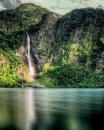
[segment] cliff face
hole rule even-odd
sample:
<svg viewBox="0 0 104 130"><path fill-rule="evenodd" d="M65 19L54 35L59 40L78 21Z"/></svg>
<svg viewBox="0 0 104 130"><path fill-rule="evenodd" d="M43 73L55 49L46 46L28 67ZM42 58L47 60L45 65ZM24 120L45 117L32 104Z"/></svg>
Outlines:
<svg viewBox="0 0 104 130"><path fill-rule="evenodd" d="M79 86L85 86L86 84L90 86L103 86L104 84L103 80L104 76L104 23L104 11L101 9L94 9L90 8L82 9L77 9L63 16L50 12L48 10L32 4L25 4L14 10L0 12L0 47L5 51L6 45L10 49L24 62L24 66L28 66L27 55L27 32L30 38L31 54L31 60L34 67L36 73L35 78L40 77L39 82L49 86L53 85L59 86L62 84L72 86L75 84ZM29 71L27 67L26 72ZM50 82L53 84L48 84ZM89 80L89 85L88 83Z"/></svg>
<svg viewBox="0 0 104 130"><path fill-rule="evenodd" d="M101 68L102 71L102 69L103 68L98 65L99 62L102 58L101 58L104 52L104 43L103 39L104 35L104 24L103 26L104 18L104 11L101 9L97 9L87 8L89 9L85 9L75 10L68 14L67 14L60 19L58 20L57 25L57 35L56 33L57 40L60 44L60 45L64 43L66 46L70 46L69 49L69 58L67 57L68 58L70 63L76 62L75 65L83 66L83 65L92 69L96 69L96 70ZM99 66L100 67L97 67L97 65Z"/></svg>
<svg viewBox="0 0 104 130"><path fill-rule="evenodd" d="M7 57L4 59L8 59L7 63L9 64L7 71L0 71L0 76L1 74L0 80L1 86L13 87L12 86L13 83L14 85L18 86L18 81L21 85L22 80L24 84L24 82L30 81L30 82L34 80L34 77L31 77L29 73L28 63L27 56L27 34L30 26L38 24L38 22L40 22L44 14L48 13L49 11L46 9L41 8L32 4L25 4L13 10L7 11L1 11L0 14L0 49L3 51L0 51L1 57ZM17 70L17 67L15 72L14 69L10 66L12 66L12 61L14 61L17 56L17 58L16 62L14 62L14 64L18 64L22 59L22 63L20 63L21 67L19 65ZM39 77L38 76L37 71L38 73L37 65L35 63L35 58L34 60L31 53L31 57L33 63L34 61L33 65L36 65L36 66L33 67L36 68L35 78ZM1 70L7 70L5 69L6 67L4 63L2 66L1 62L5 63L2 60L0 63ZM13 55L9 54L13 51ZM17 78L19 80L16 80L16 76ZM8 74L5 73L9 72L8 73ZM8 79L11 78L11 80ZM9 50L11 51L6 51ZM9 77L7 76L10 75ZM39 13L40 11L40 15ZM11 73L12 71L12 75ZM19 72L21 73L18 73ZM12 81L12 84L11 83Z"/></svg>
<svg viewBox="0 0 104 130"><path fill-rule="evenodd" d="M46 15L45 15L40 23L37 24L39 25L35 25L38 27L37 32L35 28L33 29L34 28L30 28L29 33L30 31L31 44L32 44L31 48L32 46L32 53L34 58L36 59L39 71L41 71L42 68L45 63L49 63L50 64L52 63L52 59L53 59L52 55L51 55L53 51L53 45L55 44L56 38L55 40L56 28L57 21L61 16L59 15L54 13L50 13Z"/></svg>
<svg viewBox="0 0 104 130"><path fill-rule="evenodd" d="M9 10L14 9L21 5L21 3L22 5L21 0L0 0L0 11L3 10Z"/></svg>
<svg viewBox="0 0 104 130"><path fill-rule="evenodd" d="M104 68L102 61L103 63L103 57L104 49L103 51L104 46L103 42L104 32L104 24L103 26L104 19L104 11L100 9L96 9L88 8L90 9L85 9L75 10L70 13L63 16L62 17L56 14L52 13L43 17L42 21L34 27L32 26L29 31L30 32L32 48L32 53L35 58L37 61L39 68L42 68L39 66L43 66L46 62L49 65L74 64L72 65L77 66L81 66L92 69L93 70L103 70Z"/></svg>

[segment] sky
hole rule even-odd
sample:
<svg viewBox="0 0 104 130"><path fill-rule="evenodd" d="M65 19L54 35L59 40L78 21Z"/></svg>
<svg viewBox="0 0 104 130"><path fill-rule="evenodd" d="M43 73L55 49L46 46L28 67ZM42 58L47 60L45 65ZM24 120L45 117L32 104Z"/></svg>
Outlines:
<svg viewBox="0 0 104 130"><path fill-rule="evenodd" d="M95 8L99 6L101 4L103 7L104 5L104 0L21 0L23 4L24 3L33 3L49 9L50 10L60 14L65 14L69 12L74 9L78 8L91 7L95 7Z"/></svg>

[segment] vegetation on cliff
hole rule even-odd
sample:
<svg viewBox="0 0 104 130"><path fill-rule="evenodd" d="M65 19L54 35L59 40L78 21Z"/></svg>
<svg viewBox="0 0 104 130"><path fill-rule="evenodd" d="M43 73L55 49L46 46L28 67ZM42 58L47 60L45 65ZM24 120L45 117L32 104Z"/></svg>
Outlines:
<svg viewBox="0 0 104 130"><path fill-rule="evenodd" d="M0 12L0 43L4 43L4 41L6 45L7 43L9 47L14 50L15 49L19 48L22 44L23 38L21 38L21 35L25 35L26 33L29 29L30 25L34 25L38 23L42 19L43 15L49 12L48 10L40 7L41 6L36 6L33 4L24 4L22 5L16 9L12 10L7 10Z"/></svg>
<svg viewBox="0 0 104 130"><path fill-rule="evenodd" d="M40 78L38 81L47 86L49 87L53 86L60 87L66 86L64 87L95 87L93 88L100 87L104 87L104 23L104 11L101 9L85 8L87 9L78 9L74 10L70 13L67 14L59 19L58 20L56 26L56 31L54 36L55 41L51 45L51 49L49 44L47 49L48 50L46 56L48 55L48 59L46 64L43 66L43 70L40 74ZM46 71L44 71L44 68L47 68ZM38 44L40 44L40 42L38 39ZM48 35L47 38L45 39L48 39ZM50 69L53 68L52 70Z"/></svg>
<svg viewBox="0 0 104 130"><path fill-rule="evenodd" d="M0 87L21 87L21 84L24 84L22 83L27 81L28 83L29 76L28 78L28 74L27 76L28 72L26 66L21 59L18 58L13 51L12 52L9 48L1 49L0 47Z"/></svg>
<svg viewBox="0 0 104 130"><path fill-rule="evenodd" d="M49 12L48 10L32 4L24 4L22 5L16 9L7 11L9 10L1 11L0 14L0 87L16 87L22 86L20 85L25 83L23 82L27 82L30 80L28 75L28 68L26 64L20 58L16 56L16 50L20 48L24 43L25 36L27 32L29 29L30 25L34 25L38 23L42 18L42 17L44 14Z"/></svg>
<svg viewBox="0 0 104 130"><path fill-rule="evenodd" d="M14 10L8 11L4 11L0 12L0 39L1 57L5 57L4 59L9 56L11 58L6 60L8 65L11 64L9 67L7 66L1 65L0 69L5 71L2 71L0 80L4 83L4 78L9 76L6 81L8 80L8 78L14 75L14 80L10 80L10 82L17 82L21 79L25 80L21 76L21 75L14 71L11 60L10 59L15 60L14 66L18 66L18 64L22 64L23 68L27 71L25 63L20 62L20 58L16 57L15 51L21 47L25 41L26 34L28 30L31 40L31 51L34 61L36 65L37 72L40 72L37 82L42 84L48 87L92 87L96 88L100 87L104 87L104 23L104 11L101 9L86 8L84 9L77 9L63 16L53 13L49 12L48 10L32 4L25 4ZM11 72L6 72L5 68L8 67ZM26 77L26 73L24 74ZM18 71L18 67L17 68Z"/></svg>

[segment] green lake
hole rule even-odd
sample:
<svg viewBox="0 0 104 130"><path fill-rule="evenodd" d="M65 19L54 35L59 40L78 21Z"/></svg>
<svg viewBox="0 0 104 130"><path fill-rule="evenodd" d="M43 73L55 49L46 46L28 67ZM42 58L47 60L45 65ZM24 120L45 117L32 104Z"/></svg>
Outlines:
<svg viewBox="0 0 104 130"><path fill-rule="evenodd" d="M0 91L0 130L104 130L104 89L51 89L47 88L37 89L33 89L29 88L25 89L7 89L1 88Z"/></svg>

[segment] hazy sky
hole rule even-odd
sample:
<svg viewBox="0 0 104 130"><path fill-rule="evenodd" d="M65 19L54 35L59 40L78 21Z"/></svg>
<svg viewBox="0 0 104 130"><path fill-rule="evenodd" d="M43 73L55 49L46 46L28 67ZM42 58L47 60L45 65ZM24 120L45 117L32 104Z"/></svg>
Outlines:
<svg viewBox="0 0 104 130"><path fill-rule="evenodd" d="M62 14L68 13L69 12L73 9L77 8L90 7L98 7L100 4L104 6L104 0L20 0L24 3L31 3L29 2L34 3L36 4L47 8L55 12Z"/></svg>

